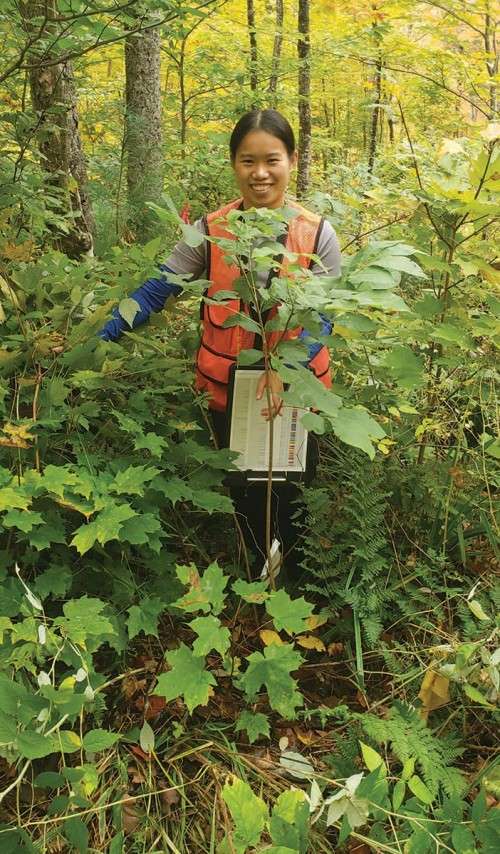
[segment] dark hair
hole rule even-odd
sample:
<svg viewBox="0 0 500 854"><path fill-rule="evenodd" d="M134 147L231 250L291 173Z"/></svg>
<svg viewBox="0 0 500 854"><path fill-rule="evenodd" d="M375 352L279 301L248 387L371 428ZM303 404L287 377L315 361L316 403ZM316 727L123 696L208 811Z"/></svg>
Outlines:
<svg viewBox="0 0 500 854"><path fill-rule="evenodd" d="M254 130L262 130L277 138L283 142L289 156L293 155L296 147L294 133L287 119L275 109L255 109L248 112L241 117L233 129L229 143L231 160L234 161L237 151L245 136L250 132Z"/></svg>

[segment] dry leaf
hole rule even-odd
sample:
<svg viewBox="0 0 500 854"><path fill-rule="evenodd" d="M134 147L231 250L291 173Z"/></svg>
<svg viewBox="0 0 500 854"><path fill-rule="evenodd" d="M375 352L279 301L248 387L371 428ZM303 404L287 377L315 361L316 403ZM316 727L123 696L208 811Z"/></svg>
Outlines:
<svg viewBox="0 0 500 854"><path fill-rule="evenodd" d="M125 835L133 834L138 828L141 822L143 815L135 800L131 798L125 798L122 802L122 822Z"/></svg>
<svg viewBox="0 0 500 854"><path fill-rule="evenodd" d="M311 731L304 732L298 728L294 728L294 732L298 740L304 745L309 746L315 742L316 738L315 734Z"/></svg>
<svg viewBox="0 0 500 854"><path fill-rule="evenodd" d="M279 645L283 645L284 643L280 636L276 631L268 630L264 629L259 632L260 637L263 642L265 646L269 646L273 644Z"/></svg>
<svg viewBox="0 0 500 854"><path fill-rule="evenodd" d="M27 261L31 258L34 246L34 242L32 240L28 240L18 245L8 241L1 249L1 253L4 258L15 261Z"/></svg>
<svg viewBox="0 0 500 854"><path fill-rule="evenodd" d="M425 673L418 697L422 703L421 716L426 721L430 712L445 705L450 701L449 688L449 679L441 675L430 669Z"/></svg>
<svg viewBox="0 0 500 854"><path fill-rule="evenodd" d="M161 792L160 796L160 800L162 807L162 811L165 816L169 816L172 812L172 808L176 806L179 803L180 797L177 789L171 788Z"/></svg>
<svg viewBox="0 0 500 854"><path fill-rule="evenodd" d="M303 635L296 638L296 642L301 646L306 649L315 650L319 652L322 652L326 650L324 642L320 639L312 635Z"/></svg>
<svg viewBox="0 0 500 854"><path fill-rule="evenodd" d="M344 646L342 642L333 642L328 645L327 649L328 655L332 657L342 654L344 650Z"/></svg>
<svg viewBox="0 0 500 854"><path fill-rule="evenodd" d="M322 614L314 614L309 617L305 620L308 629L312 631L326 623L328 619L328 615Z"/></svg>

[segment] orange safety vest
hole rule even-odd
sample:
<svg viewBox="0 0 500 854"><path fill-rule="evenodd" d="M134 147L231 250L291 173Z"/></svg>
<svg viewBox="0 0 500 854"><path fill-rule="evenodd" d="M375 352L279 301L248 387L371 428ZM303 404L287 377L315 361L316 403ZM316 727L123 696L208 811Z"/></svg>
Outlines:
<svg viewBox="0 0 500 854"><path fill-rule="evenodd" d="M236 312L250 313L248 306L239 299L228 299L217 305L202 303L202 337L197 355L196 374L196 388L209 394L211 408L224 412L226 408L230 369L236 363L238 354L243 350L254 348L256 334L239 326L225 327L223 322ZM295 203L287 203L299 212L289 223L285 248L298 256L297 262L306 269L311 263L310 255L315 252L322 219ZM207 277L211 283L206 293L209 298L222 290L232 290L234 281L242 275L237 265L228 263L221 248L210 241ZM238 199L205 217L206 231L209 236L233 238L224 221L230 211L241 207L242 199ZM309 367L327 388L332 386L328 349L324 345L309 363ZM266 333L268 349L273 350L280 341L297 338L301 331L300 327L295 329ZM276 313L278 305L268 313L268 319ZM281 267L281 274L286 273L286 259Z"/></svg>

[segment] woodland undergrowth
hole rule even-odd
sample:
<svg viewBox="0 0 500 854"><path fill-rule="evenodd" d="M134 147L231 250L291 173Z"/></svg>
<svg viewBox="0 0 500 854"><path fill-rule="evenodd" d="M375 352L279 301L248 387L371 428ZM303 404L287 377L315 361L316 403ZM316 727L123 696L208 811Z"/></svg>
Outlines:
<svg viewBox="0 0 500 854"><path fill-rule="evenodd" d="M297 343L269 352L245 351L242 363L263 360L289 383L286 404L300 406L320 441L317 480L302 492L306 515L301 572L281 587L250 578L224 477L235 467L232 453L214 447L205 401L193 393L191 365L197 332L193 307L205 283L187 283L185 300L113 345L96 336L114 303L130 324L138 307L126 295L161 262L166 236L178 225L191 242L198 238L176 215L167 199L156 207L159 236L144 246L122 244L77 264L50 246L48 233L12 255L1 270L2 340L0 351L0 661L1 851L144 851L300 854L310 851L498 852L499 772L495 757L499 680L497 550L494 507L499 451L494 393L496 300L490 286L497 276L489 237L474 224L494 209L499 163L492 138L421 163L418 184L410 155L399 177L374 185L363 212L354 202L345 217L354 237L340 279L310 282L307 297L283 276L259 299L282 303L277 329L296 322L331 349L336 374L332 393L320 392ZM237 256L244 273L229 301L253 296L251 272L281 251L273 212L252 212L233 221L235 240L223 249ZM405 218L366 239L359 235L382 222L381 211L400 204ZM331 198L325 192L310 199L320 212L331 210ZM320 312L334 320L333 334L322 338ZM252 253L256 233L267 238L268 253ZM241 312L236 322L255 332L255 321Z"/></svg>

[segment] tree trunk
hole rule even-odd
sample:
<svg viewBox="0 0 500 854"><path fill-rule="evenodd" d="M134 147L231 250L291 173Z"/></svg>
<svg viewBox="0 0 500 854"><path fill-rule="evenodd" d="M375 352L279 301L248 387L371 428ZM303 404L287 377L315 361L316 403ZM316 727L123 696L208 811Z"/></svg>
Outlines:
<svg viewBox="0 0 500 854"><path fill-rule="evenodd" d="M250 46L250 87L252 92L256 94L258 86L257 67L258 56L257 39L255 25L255 13L254 0L247 0L247 18Z"/></svg>
<svg viewBox="0 0 500 854"><path fill-rule="evenodd" d="M377 133L379 121L381 97L382 97L382 58L380 53L375 65L374 88L374 92L375 102L372 111L370 127L368 166L368 171L371 175L373 171L377 148Z"/></svg>
<svg viewBox="0 0 500 854"><path fill-rule="evenodd" d="M302 198L308 190L310 181L311 143L311 114L310 91L310 39L309 16L309 0L299 0L298 11L298 42L297 46L299 62L298 83L298 106L299 128L297 182L297 197Z"/></svg>
<svg viewBox="0 0 500 854"><path fill-rule="evenodd" d="M484 43L487 56L486 63L488 74L490 79L489 92L490 118L492 120L496 117L497 111L497 86L496 79L499 68L499 55L496 42L496 23L489 12L489 0L486 5L487 11L485 18Z"/></svg>
<svg viewBox="0 0 500 854"><path fill-rule="evenodd" d="M38 118L36 133L38 137L38 145L42 158L41 164L50 177L50 183L57 189L63 212L71 217L69 233L56 235L55 244L71 258L93 254L93 235L95 231L95 223L87 187L87 173L79 130L77 100L71 63L66 61L58 64L32 68L29 72L29 81L33 108ZM25 28L28 34L39 28L41 18L46 20L44 36L50 41L53 30L52 22L57 12L56 0L30 0L20 6ZM30 52L30 63L35 64L43 54L44 59L54 59L57 55L46 53L44 42L38 42L38 49Z"/></svg>
<svg viewBox="0 0 500 854"><path fill-rule="evenodd" d="M160 32L153 27L141 32L130 34L125 43L126 100L124 149L127 167L128 207L128 226L140 242L150 238L155 218L146 206L148 201L159 201L163 188L163 164L161 118L160 43Z"/></svg>
<svg viewBox="0 0 500 854"><path fill-rule="evenodd" d="M280 65L283 36L284 6L283 0L275 0L276 17L271 70L271 75L268 90L272 106L275 107L277 99L277 85Z"/></svg>

